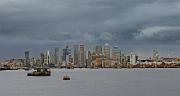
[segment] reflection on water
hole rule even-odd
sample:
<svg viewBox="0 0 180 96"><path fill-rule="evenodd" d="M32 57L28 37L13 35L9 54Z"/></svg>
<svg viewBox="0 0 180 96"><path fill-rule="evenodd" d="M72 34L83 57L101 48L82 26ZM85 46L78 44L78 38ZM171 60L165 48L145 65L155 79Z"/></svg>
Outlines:
<svg viewBox="0 0 180 96"><path fill-rule="evenodd" d="M1 71L0 74L0 92L1 96L180 96L180 69L76 69L72 70L60 69L53 69L52 72L52 76L48 77L28 77L26 76L27 72L22 70L16 71ZM66 75L66 74L71 77L71 81L63 81L63 76Z"/></svg>

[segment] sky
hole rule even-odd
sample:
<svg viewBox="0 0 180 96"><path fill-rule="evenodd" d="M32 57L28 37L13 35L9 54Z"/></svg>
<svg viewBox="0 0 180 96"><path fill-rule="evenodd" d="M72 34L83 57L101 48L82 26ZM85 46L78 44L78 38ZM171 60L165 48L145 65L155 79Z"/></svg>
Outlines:
<svg viewBox="0 0 180 96"><path fill-rule="evenodd" d="M24 51L29 50L32 56L38 56L40 52L41 52L58 47L62 48L66 45L80 44L84 44L88 46L98 45L104 45L106 42L113 46L118 45L123 52L127 54L132 51L138 54L143 58L146 58L152 55L152 50L157 49L159 52L160 56L170 56L180 57L179 53L180 43L180 0L0 0L0 59L11 58L22 58L24 55Z"/></svg>

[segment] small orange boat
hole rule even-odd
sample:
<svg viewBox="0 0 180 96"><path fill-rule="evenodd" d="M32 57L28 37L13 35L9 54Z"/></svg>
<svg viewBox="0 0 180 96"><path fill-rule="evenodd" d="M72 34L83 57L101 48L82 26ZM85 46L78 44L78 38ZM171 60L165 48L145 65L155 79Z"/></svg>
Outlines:
<svg viewBox="0 0 180 96"><path fill-rule="evenodd" d="M66 75L63 77L63 80L70 80L70 77Z"/></svg>

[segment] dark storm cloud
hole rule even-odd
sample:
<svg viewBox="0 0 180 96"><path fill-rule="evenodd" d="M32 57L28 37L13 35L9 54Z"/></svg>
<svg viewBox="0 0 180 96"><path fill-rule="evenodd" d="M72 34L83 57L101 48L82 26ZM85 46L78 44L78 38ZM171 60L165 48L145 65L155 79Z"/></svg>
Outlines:
<svg viewBox="0 0 180 96"><path fill-rule="evenodd" d="M180 0L0 0L0 43L6 46L10 46L11 44L16 47L26 45L38 47L38 46L63 45L69 43L81 43L81 42L89 44L103 43L107 42L118 45L125 44L154 45L159 44L163 45L174 44L179 44L180 42L179 35L180 37L180 10Z"/></svg>
<svg viewBox="0 0 180 96"><path fill-rule="evenodd" d="M16 38L21 37L32 39L32 41L40 40L53 41L58 41L62 43L68 41L70 42L76 40L76 42L85 41L91 43L95 43L99 41L104 41L120 43L135 43L133 42L145 43L143 42L149 43L153 42L157 40L159 43L170 42L176 41L177 44L179 40L176 35L171 35L173 30L173 34L180 32L173 29L174 26L179 27L180 25L179 20L180 11L178 10L180 7L180 2L177 0L67 0L30 0L7 0L5 1L0 1L0 32L1 36L6 37ZM165 30L160 30L154 35L147 37L145 32L143 33L144 28L159 27L159 26L165 28L172 27L172 30L168 28L168 32ZM161 33L166 35L161 36Z"/></svg>

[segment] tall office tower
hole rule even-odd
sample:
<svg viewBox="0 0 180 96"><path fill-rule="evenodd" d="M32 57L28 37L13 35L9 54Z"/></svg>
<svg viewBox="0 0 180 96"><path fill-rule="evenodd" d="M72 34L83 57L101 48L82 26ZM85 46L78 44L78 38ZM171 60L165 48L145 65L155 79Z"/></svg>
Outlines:
<svg viewBox="0 0 180 96"><path fill-rule="evenodd" d="M55 48L54 61L55 64L58 65L60 64L60 48Z"/></svg>
<svg viewBox="0 0 180 96"><path fill-rule="evenodd" d="M79 45L74 45L74 64L76 67L80 67L78 66L79 62Z"/></svg>
<svg viewBox="0 0 180 96"><path fill-rule="evenodd" d="M114 63L121 64L121 52L118 46L114 46L112 49L112 59L116 62Z"/></svg>
<svg viewBox="0 0 180 96"><path fill-rule="evenodd" d="M137 58L138 56L136 54L132 53L130 55L130 64L135 65L137 62Z"/></svg>
<svg viewBox="0 0 180 96"><path fill-rule="evenodd" d="M68 59L69 58L67 62L69 63L66 63L72 65L73 64L73 60L71 50L70 50L68 55Z"/></svg>
<svg viewBox="0 0 180 96"><path fill-rule="evenodd" d="M104 55L106 59L110 59L110 45L107 43L106 43L103 50L104 51Z"/></svg>
<svg viewBox="0 0 180 96"><path fill-rule="evenodd" d="M102 53L102 46L99 46L99 45L95 47L95 51L97 55L98 54L101 55Z"/></svg>
<svg viewBox="0 0 180 96"><path fill-rule="evenodd" d="M45 62L45 57L44 53L41 53L40 56L40 63L41 65L39 66L43 67Z"/></svg>
<svg viewBox="0 0 180 96"><path fill-rule="evenodd" d="M66 58L69 53L70 50L67 45L63 50L63 52L62 61L66 61Z"/></svg>
<svg viewBox="0 0 180 96"><path fill-rule="evenodd" d="M51 53L50 51L50 64L53 64L54 66L55 62L55 56L52 51Z"/></svg>
<svg viewBox="0 0 180 96"><path fill-rule="evenodd" d="M25 54L25 66L27 67L31 67L30 62L30 60L29 51L26 51Z"/></svg>
<svg viewBox="0 0 180 96"><path fill-rule="evenodd" d="M157 62L159 57L158 52L157 50L153 50L153 57L152 58L153 62Z"/></svg>
<svg viewBox="0 0 180 96"><path fill-rule="evenodd" d="M82 67L80 68L85 67L85 50L84 45L80 45L79 58L80 60L79 65L80 63L79 67Z"/></svg>
<svg viewBox="0 0 180 96"><path fill-rule="evenodd" d="M86 63L86 67L90 67L91 65L92 60L92 56L91 51L88 51L87 54Z"/></svg>
<svg viewBox="0 0 180 96"><path fill-rule="evenodd" d="M66 60L66 64L70 64L70 66L73 62L73 60L71 52L67 55Z"/></svg>
<svg viewBox="0 0 180 96"><path fill-rule="evenodd" d="M45 66L48 66L50 63L50 52L48 50L45 54L44 62Z"/></svg>
<svg viewBox="0 0 180 96"><path fill-rule="evenodd" d="M63 49L63 53L62 60L66 65L69 61L69 58L68 57L70 53L71 55L71 51L67 45L66 48Z"/></svg>

